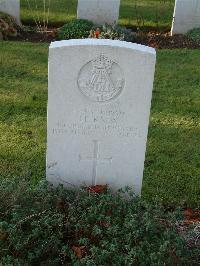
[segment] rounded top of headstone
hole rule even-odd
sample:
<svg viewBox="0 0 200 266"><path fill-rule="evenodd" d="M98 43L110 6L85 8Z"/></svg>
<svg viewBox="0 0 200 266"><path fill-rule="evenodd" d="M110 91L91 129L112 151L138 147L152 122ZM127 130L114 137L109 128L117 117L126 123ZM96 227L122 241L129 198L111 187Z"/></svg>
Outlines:
<svg viewBox="0 0 200 266"><path fill-rule="evenodd" d="M50 45L50 49L55 48L67 47L72 46L95 46L104 46L117 47L131 49L146 53L152 54L154 55L156 54L156 50L153 48L146 46L134 43L123 41L118 40L100 39L91 39L87 38L89 39L75 39L58 41L52 42Z"/></svg>

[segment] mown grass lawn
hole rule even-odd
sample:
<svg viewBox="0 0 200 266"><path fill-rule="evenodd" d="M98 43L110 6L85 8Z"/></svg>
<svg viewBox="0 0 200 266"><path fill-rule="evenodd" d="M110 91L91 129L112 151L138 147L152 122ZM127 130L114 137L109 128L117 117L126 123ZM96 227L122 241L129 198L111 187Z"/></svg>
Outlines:
<svg viewBox="0 0 200 266"><path fill-rule="evenodd" d="M119 23L122 25L134 27L142 26L142 28L157 28L161 30L169 30L171 26L171 23L173 15L174 0L121 0L120 12L120 16ZM46 3L46 14L48 7L50 6L49 20L49 24L54 26L59 25L63 25L67 21L71 19L76 18L77 6L77 0L50 0L50 5L49 5L49 0ZM21 13L22 21L26 24L34 24L34 18L36 19L40 18L41 24L44 18L44 6L42 0L21 0Z"/></svg>
<svg viewBox="0 0 200 266"><path fill-rule="evenodd" d="M200 164L199 159L200 143L199 139L200 131L200 50L160 50L157 54L157 63L148 140L144 175L143 196L147 199L158 199L166 203L184 204L185 202L192 206L197 206L200 202ZM47 93L47 74L48 44L35 44L20 42L0 42L0 174L1 178L12 178L17 176L26 177L34 182L45 177L46 121Z"/></svg>

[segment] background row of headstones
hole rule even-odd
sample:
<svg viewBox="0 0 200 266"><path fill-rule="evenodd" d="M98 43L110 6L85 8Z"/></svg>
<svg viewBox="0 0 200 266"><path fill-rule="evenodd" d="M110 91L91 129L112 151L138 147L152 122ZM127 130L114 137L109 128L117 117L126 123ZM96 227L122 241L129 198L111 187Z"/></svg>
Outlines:
<svg viewBox="0 0 200 266"><path fill-rule="evenodd" d="M78 18L87 19L92 21L96 24L102 25L103 23L112 24L118 21L119 16L120 0L78 0L78 4L77 15ZM176 0L175 5L172 26L171 33L172 35L177 34L183 34L190 30L194 28L200 27L200 0ZM0 0L0 11L4 12L9 14L15 18L18 24L20 24L20 0Z"/></svg>
<svg viewBox="0 0 200 266"><path fill-rule="evenodd" d="M20 21L20 0L0 0L0 12L3 12L12 16L18 24L22 23Z"/></svg>
<svg viewBox="0 0 200 266"><path fill-rule="evenodd" d="M200 27L200 0L175 0L175 5L173 19L172 25L171 32L172 35L177 34L183 34L187 33L191 29Z"/></svg>

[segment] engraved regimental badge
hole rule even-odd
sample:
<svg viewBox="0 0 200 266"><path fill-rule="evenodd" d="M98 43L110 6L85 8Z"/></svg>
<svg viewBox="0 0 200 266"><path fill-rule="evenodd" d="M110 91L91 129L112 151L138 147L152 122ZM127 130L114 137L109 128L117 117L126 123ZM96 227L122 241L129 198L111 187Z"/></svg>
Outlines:
<svg viewBox="0 0 200 266"><path fill-rule="evenodd" d="M79 73L78 80L78 86L81 92L91 100L98 102L103 102L111 100L118 96L121 92L125 84L123 72L119 65L106 57L103 54L91 61L90 61L84 65L81 69Z"/></svg>

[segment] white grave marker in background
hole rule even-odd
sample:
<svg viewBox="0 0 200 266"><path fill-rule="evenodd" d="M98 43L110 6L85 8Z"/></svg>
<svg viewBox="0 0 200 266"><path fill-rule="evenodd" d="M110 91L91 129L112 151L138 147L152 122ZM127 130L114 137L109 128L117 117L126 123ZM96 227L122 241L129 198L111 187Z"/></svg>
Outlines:
<svg viewBox="0 0 200 266"><path fill-rule="evenodd" d="M2 12L10 15L16 20L17 24L21 24L20 19L20 0L0 0L0 12Z"/></svg>
<svg viewBox="0 0 200 266"><path fill-rule="evenodd" d="M78 4L77 17L81 19L86 19L91 21L95 24L100 25L107 23L108 24L113 24L113 23L118 21L120 4L120 0L78 0Z"/></svg>
<svg viewBox="0 0 200 266"><path fill-rule="evenodd" d="M176 0L175 5L173 19L171 33L172 35L177 34L183 34L187 33L191 29L200 27L200 0Z"/></svg>
<svg viewBox="0 0 200 266"><path fill-rule="evenodd" d="M116 189L127 186L133 187L139 195L141 191L144 162L150 110L156 57L154 49L140 45L120 41L87 39L55 42L50 45L49 60L48 116L47 170L47 179L54 184L62 183L66 185L85 185L108 184L111 188Z"/></svg>

